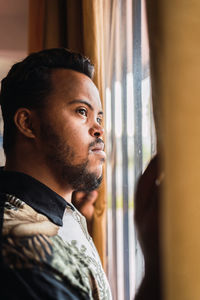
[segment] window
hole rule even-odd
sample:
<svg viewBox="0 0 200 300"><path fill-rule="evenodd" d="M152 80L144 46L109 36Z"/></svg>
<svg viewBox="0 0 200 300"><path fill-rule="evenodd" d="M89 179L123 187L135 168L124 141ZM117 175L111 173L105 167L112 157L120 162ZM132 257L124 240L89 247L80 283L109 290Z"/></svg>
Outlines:
<svg viewBox="0 0 200 300"><path fill-rule="evenodd" d="M148 44L144 1L136 0L116 0L109 3L105 3L106 20L105 31L106 74L105 81L106 92L105 99L106 121L106 141L108 158L107 161L107 189L108 211L107 218L108 222L107 231L107 271L114 299L125 300L133 299L136 291L141 281L143 275L144 269L143 259L136 235L133 221L134 205L134 192L137 180L152 156L155 152L155 136L152 111L150 85L149 62Z"/></svg>

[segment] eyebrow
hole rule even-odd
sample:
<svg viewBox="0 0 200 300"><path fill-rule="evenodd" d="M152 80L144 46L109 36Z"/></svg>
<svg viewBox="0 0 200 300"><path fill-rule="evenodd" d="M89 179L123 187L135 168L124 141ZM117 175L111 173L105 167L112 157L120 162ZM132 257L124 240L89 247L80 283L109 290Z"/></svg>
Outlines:
<svg viewBox="0 0 200 300"><path fill-rule="evenodd" d="M84 100L79 99L75 99L71 101L67 104L71 105L77 103L85 104L87 106L93 111L94 109L92 105L88 102ZM97 114L99 115L103 115L103 111L101 111Z"/></svg>

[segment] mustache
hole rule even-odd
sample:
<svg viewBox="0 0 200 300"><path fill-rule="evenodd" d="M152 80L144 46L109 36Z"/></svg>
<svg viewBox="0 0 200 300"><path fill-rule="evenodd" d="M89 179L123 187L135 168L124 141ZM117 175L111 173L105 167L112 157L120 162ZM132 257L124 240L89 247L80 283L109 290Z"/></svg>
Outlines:
<svg viewBox="0 0 200 300"><path fill-rule="evenodd" d="M98 144L103 144L105 146L104 142L101 138L97 138L95 141L89 144L89 149L93 147Z"/></svg>

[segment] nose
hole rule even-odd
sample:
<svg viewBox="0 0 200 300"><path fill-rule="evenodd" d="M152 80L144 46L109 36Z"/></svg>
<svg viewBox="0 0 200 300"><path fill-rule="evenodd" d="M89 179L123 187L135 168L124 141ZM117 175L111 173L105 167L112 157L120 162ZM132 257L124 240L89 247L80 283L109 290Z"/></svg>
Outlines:
<svg viewBox="0 0 200 300"><path fill-rule="evenodd" d="M95 137L99 137L103 136L104 132L104 129L100 124L96 123L95 122L94 126L89 129L89 132L91 136Z"/></svg>

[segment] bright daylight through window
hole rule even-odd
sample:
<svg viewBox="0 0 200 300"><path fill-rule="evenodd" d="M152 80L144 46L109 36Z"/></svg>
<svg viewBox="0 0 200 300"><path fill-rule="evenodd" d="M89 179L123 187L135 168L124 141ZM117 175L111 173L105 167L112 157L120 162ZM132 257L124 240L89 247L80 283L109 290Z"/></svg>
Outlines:
<svg viewBox="0 0 200 300"><path fill-rule="evenodd" d="M123 300L128 300L133 298L142 278L144 270L143 259L137 238L133 222L134 202L134 195L135 185L139 176L142 172L156 150L155 135L152 113L150 81L148 42L144 1L119 0L117 1L109 1L106 5L105 11L107 12L105 29L106 77L105 81L106 93L105 97L106 109L106 140L108 157L107 162L107 197L108 201L107 228L107 271L114 299Z"/></svg>

